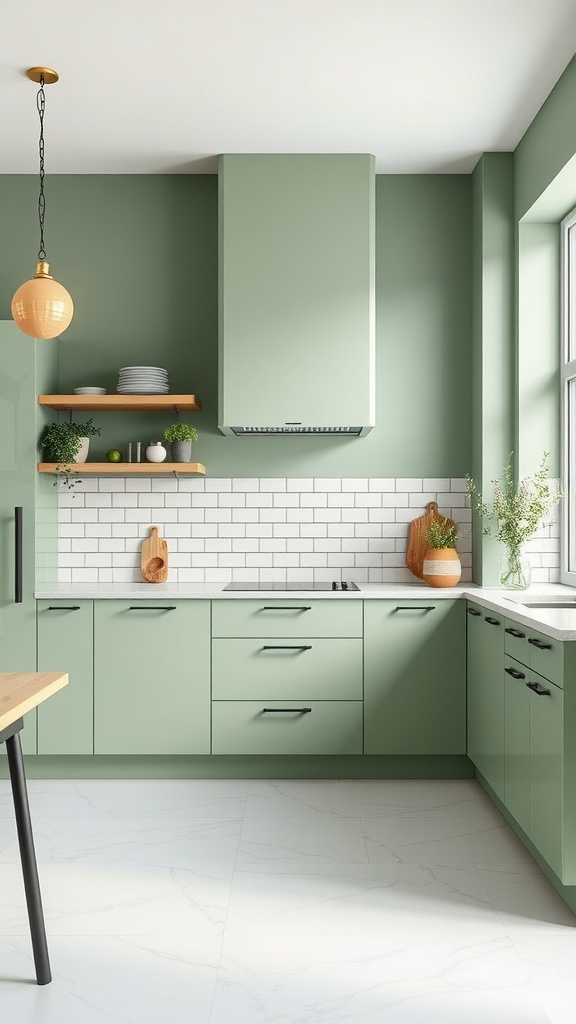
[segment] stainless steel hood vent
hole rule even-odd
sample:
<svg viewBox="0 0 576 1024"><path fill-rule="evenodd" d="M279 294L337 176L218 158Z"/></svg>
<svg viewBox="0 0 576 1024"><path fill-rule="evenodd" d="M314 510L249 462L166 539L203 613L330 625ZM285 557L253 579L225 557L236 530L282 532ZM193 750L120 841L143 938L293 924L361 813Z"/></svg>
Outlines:
<svg viewBox="0 0 576 1024"><path fill-rule="evenodd" d="M219 158L219 429L226 435L246 437L283 436L354 438L366 435L375 424L375 184L374 157L368 154L225 154Z"/></svg>
<svg viewBox="0 0 576 1024"><path fill-rule="evenodd" d="M334 427L306 426L291 424L290 425L261 427L256 426L248 427L232 426L230 429L233 434L237 436L252 436L275 435L279 434L288 435L303 435L312 434L321 435L356 436L361 436L363 428L359 426L342 426Z"/></svg>

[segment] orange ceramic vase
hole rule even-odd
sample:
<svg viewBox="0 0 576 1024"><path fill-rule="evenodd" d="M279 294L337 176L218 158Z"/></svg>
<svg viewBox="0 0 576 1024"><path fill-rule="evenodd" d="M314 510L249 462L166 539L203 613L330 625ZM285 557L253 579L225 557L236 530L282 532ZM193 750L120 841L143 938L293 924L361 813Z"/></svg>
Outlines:
<svg viewBox="0 0 576 1024"><path fill-rule="evenodd" d="M454 587L461 579L461 564L456 548L430 548L426 553L423 564L423 580L432 587Z"/></svg>

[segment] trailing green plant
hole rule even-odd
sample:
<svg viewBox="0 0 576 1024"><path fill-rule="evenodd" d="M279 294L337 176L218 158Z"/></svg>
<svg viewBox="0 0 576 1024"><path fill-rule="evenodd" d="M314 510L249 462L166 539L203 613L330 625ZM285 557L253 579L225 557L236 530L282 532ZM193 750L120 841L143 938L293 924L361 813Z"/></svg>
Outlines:
<svg viewBox="0 0 576 1024"><path fill-rule="evenodd" d="M40 439L40 447L47 456L47 460L56 464L57 479L55 486L61 478L70 490L80 478L71 479L71 464L75 464L77 456L82 444L82 438L100 435L100 428L95 427L91 418L83 424L61 421L46 425Z"/></svg>
<svg viewBox="0 0 576 1024"><path fill-rule="evenodd" d="M178 421L168 426L164 431L164 439L170 443L180 441L196 441L198 438L198 432L196 428L186 423Z"/></svg>
<svg viewBox="0 0 576 1024"><path fill-rule="evenodd" d="M486 522L483 529L483 533L494 538L505 545L510 552L518 553L523 544L528 540L541 528L550 524L547 518L563 496L564 491L552 489L548 476L548 452L544 451L538 468L533 475L523 478L516 485L513 472L512 453L500 479L492 481L494 489L494 497L491 505L485 502L481 494L477 489L472 478L467 475L467 485L474 509Z"/></svg>
<svg viewBox="0 0 576 1024"><path fill-rule="evenodd" d="M455 548L458 537L458 528L453 522L447 519L434 519L426 529L424 535L429 548Z"/></svg>

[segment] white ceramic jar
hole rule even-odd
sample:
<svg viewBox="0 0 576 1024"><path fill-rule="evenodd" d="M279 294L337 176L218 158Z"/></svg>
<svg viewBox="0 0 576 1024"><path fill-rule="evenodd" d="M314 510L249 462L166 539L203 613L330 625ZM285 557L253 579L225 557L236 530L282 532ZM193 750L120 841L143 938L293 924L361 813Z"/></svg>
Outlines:
<svg viewBox="0 0 576 1024"><path fill-rule="evenodd" d="M167 455L167 451L160 441L155 441L150 443L146 449L146 458L149 462L158 463L165 461Z"/></svg>

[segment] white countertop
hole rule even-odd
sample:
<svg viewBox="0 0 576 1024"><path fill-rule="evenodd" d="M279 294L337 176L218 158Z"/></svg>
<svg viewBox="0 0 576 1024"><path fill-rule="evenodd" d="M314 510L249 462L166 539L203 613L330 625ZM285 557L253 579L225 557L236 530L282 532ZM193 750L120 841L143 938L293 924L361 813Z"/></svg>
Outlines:
<svg viewBox="0 0 576 1024"><path fill-rule="evenodd" d="M221 584L163 584L129 583L125 584L65 584L37 590L34 597L47 600L136 599L158 600L191 599L288 599L356 600L363 599L432 600L461 598L474 600L488 609L515 619L525 625L559 640L576 640L576 589L558 584L537 584L525 591L513 593L496 588L482 588L472 584L463 584L453 588L432 588L423 584L362 584L359 591L238 591L224 591ZM574 598L574 608L566 609L526 608L519 602L527 600L531 601L541 599L545 601Z"/></svg>

